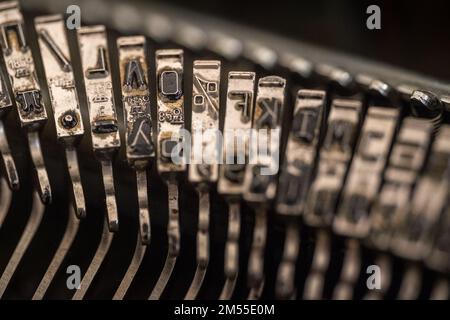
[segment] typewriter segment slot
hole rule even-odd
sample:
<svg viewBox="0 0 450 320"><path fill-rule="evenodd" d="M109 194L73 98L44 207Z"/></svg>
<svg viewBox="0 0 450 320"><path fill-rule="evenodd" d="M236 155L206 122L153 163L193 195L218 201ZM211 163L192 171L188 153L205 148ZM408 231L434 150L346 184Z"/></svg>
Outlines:
<svg viewBox="0 0 450 320"><path fill-rule="evenodd" d="M251 72L230 72L228 75L228 82L225 119L223 133L223 163L220 168L218 187L218 192L226 198L229 207L228 216L228 227L224 261L225 282L219 299L224 300L228 300L232 297L237 279L239 268L239 256L240 216L240 203L244 189L244 180L245 168L248 161L251 120L253 113L254 103L255 73Z"/></svg>
<svg viewBox="0 0 450 320"><path fill-rule="evenodd" d="M168 187L169 219L167 228L168 242L168 251L165 263L158 280L149 298L151 300L155 300L160 298L170 278L179 254L180 246L179 208L178 197L178 184L175 178L186 170L185 156L182 146L183 141L184 115L183 72L184 59L182 50L174 49L156 50L157 107L158 116L157 155L157 168L159 173L166 182Z"/></svg>
<svg viewBox="0 0 450 320"><path fill-rule="evenodd" d="M200 289L204 279L209 261L209 222L210 210L209 192L210 184L217 182L218 178L219 142L218 138L219 124L220 94L219 90L220 86L220 79L221 65L220 61L196 60L193 64L192 119L191 129L192 135L192 139L191 162L189 168L189 181L195 185L199 198L199 218L197 234L197 269L190 287L184 299L190 300L195 299Z"/></svg>

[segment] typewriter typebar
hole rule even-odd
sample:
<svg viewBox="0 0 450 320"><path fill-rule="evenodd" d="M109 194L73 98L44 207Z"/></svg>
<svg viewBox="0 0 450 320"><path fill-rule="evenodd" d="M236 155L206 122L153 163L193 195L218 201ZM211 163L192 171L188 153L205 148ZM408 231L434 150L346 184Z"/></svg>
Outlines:
<svg viewBox="0 0 450 320"><path fill-rule="evenodd" d="M284 79L276 76L268 76L270 77L261 78L258 83L258 89L253 120L252 129L253 129L251 138L249 163L246 167L244 185L244 199L248 202L256 205L265 204L274 199L276 194L277 178L279 160L279 150L281 142L281 124L282 112L284 104L285 88L286 83Z"/></svg>
<svg viewBox="0 0 450 320"><path fill-rule="evenodd" d="M362 108L361 100L356 99L333 99L323 145L320 151L316 176L310 188L303 217L305 224L318 229L316 235L316 242L312 265L306 280L303 296L306 299L320 299L323 294L324 278L329 266L330 256L330 233L326 228L331 226L338 203L338 197L343 187L345 178L352 156L352 151L357 139Z"/></svg>
<svg viewBox="0 0 450 320"><path fill-rule="evenodd" d="M423 205L433 208L431 214L438 212L437 216L428 217L430 213L423 211L421 213L430 224L425 229L428 234L422 232L422 237L416 236L413 240L422 238L425 243L424 247L428 247L429 251L424 254L418 251L417 252L424 260L427 267L437 272L439 275L433 286L430 298L434 300L447 300L450 292L450 283L447 275L450 270L450 250L448 246L448 240L450 236L450 217L448 185L449 174L448 169L448 163L449 151L448 146L450 131L448 124L441 126L439 135L434 143L434 148L435 152L429 162L429 170L435 164L441 174L430 172L429 175L430 183L433 183L432 192L436 187L442 189L439 194L433 194L427 190L427 196L433 199L437 198L438 203L435 205L431 203L420 203ZM426 185L425 181L420 185ZM442 194L446 188L445 195ZM434 227L432 223L435 223ZM416 246L420 248L420 245Z"/></svg>
<svg viewBox="0 0 450 320"><path fill-rule="evenodd" d="M276 76L270 76L259 79L253 119L250 145L249 149L250 153L249 162L246 168L244 182L244 199L255 208L255 223L248 267L248 284L251 289L249 299L257 299L261 296L264 285L264 256L267 234L267 211L270 204L276 196L277 180L280 159L279 154L281 142L281 121L284 105L286 80Z"/></svg>
<svg viewBox="0 0 450 320"><path fill-rule="evenodd" d="M192 112L191 135L192 142L191 159L189 167L189 181L195 185L199 199L199 218L197 234L197 269L190 287L184 299L192 300L196 298L204 279L209 261L209 223L210 207L209 192L210 184L217 182L218 177L220 142L218 135L219 129L220 94L220 84L221 62L217 60L196 60L193 64Z"/></svg>
<svg viewBox="0 0 450 320"><path fill-rule="evenodd" d="M126 142L126 155L129 165L135 170L136 174L139 211L139 232L133 258L113 298L116 300L123 299L138 270L151 239L151 231L150 214L148 200L147 177L147 171L155 157L155 150L153 140L150 95L148 76L147 48L145 36L128 36L118 38L117 43L119 62L120 81L124 114L124 118L126 122L125 136Z"/></svg>
<svg viewBox="0 0 450 320"><path fill-rule="evenodd" d="M84 192L81 180L76 146L84 133L84 128L76 88L64 22L62 15L35 17L35 27L38 38L40 53L45 73L50 102L52 107L55 123L57 140L65 147L67 166L72 185L73 202L72 201L73 210L69 210L69 215L66 230L47 270L33 296L32 300L39 300L43 299L47 291L72 244L77 234L81 218L86 217L86 208Z"/></svg>
<svg viewBox="0 0 450 320"><path fill-rule="evenodd" d="M369 107L362 129L359 142L349 171L347 180L345 185L337 214L333 222L333 228L336 233L342 235L349 237L361 238L366 237L369 231L369 213L370 207L377 195L378 190L381 184L382 173L386 164L391 144L392 143L399 114L399 110L379 107Z"/></svg>
<svg viewBox="0 0 450 320"><path fill-rule="evenodd" d="M110 248L115 233L119 228L119 219L116 200L113 171L113 160L115 155L120 147L120 140L116 109L113 90L106 32L105 27L101 25L82 27L77 30L78 45L80 53L89 114L93 152L101 164L106 202L106 217L100 242L92 260L80 283L80 288L73 294L72 300L78 300L83 299L102 264Z"/></svg>
<svg viewBox="0 0 450 320"><path fill-rule="evenodd" d="M220 61L196 60L193 64L192 123L191 127L192 137L191 164L189 167L189 181L194 184L211 183L217 182L218 178L219 143L217 135L219 128L219 120L220 98L219 94L221 65Z"/></svg>
<svg viewBox="0 0 450 320"><path fill-rule="evenodd" d="M280 174L278 192L276 202L276 212L285 219L286 231L283 256L279 266L276 287L276 297L284 299L291 298L295 290L295 267L299 251L300 234L298 217L302 214L314 169L319 137L324 118L326 92L321 90L303 90L298 91L294 108L292 126L288 139L283 166Z"/></svg>
<svg viewBox="0 0 450 320"><path fill-rule="evenodd" d="M330 226L334 217L334 213L338 199L338 195L343 186L345 176L349 166L352 155L352 150L357 138L362 106L360 100L335 99L332 103L331 110L328 119L328 125L324 142L319 154L318 171L310 190L307 201L305 211L303 216L306 224L315 227L323 227Z"/></svg>
<svg viewBox="0 0 450 320"><path fill-rule="evenodd" d="M437 233L439 219L444 215L445 208L448 202L449 189L450 151L450 130L449 126L442 126L433 144L426 168L417 181L411 200L399 212L399 216L393 220L393 226L394 232L391 246L394 253L397 255L410 260L423 260L429 255L433 247L433 235Z"/></svg>
<svg viewBox="0 0 450 320"><path fill-rule="evenodd" d="M147 177L146 170L149 166L151 161L155 156L155 151L153 143L151 110L150 101L150 93L147 70L148 70L146 43L144 36L130 36L117 39L117 45L119 52L120 74L123 104L124 108L124 119L126 119L126 154L128 162L136 171L140 209L139 217L140 221L140 233L142 243L149 243L150 239L150 226L147 195Z"/></svg>
<svg viewBox="0 0 450 320"><path fill-rule="evenodd" d="M315 160L320 131L322 127L325 109L325 102L326 92L319 90L298 90L293 116L292 127L288 139L285 155L285 162L281 173L276 206L277 213L290 216L300 216L303 211L308 190L315 164Z"/></svg>
<svg viewBox="0 0 450 320"><path fill-rule="evenodd" d="M361 269L361 255L360 242L355 239L366 238L370 228L369 223L370 207L377 195L381 182L382 173L385 167L397 124L399 113L398 109L379 107L369 107L361 132L360 137L342 194L337 214L333 222L333 228L336 234L347 237L346 242L346 249L340 278L332 296L337 299L353 299L353 291Z"/></svg>
<svg viewBox="0 0 450 320"><path fill-rule="evenodd" d="M15 190L19 189L19 178L14 159L11 153L11 150L7 138L3 121L3 117L7 115L13 107L13 103L10 95L8 91L8 87L6 81L3 71L0 71L0 153L2 157L4 167L6 170L7 179L7 183L10 189ZM2 185L6 185L3 177L2 179L1 177ZM2 221L2 216L0 216L0 225Z"/></svg>
<svg viewBox="0 0 450 320"><path fill-rule="evenodd" d="M387 250L390 246L394 224L401 214L401 210L410 201L412 194L412 189L425 160L426 154L430 141L432 126L427 120L408 117L404 119L397 138L393 147L387 168L384 175L384 183L377 199L374 204L370 214L370 225L371 229L368 238L369 243L380 250Z"/></svg>
<svg viewBox="0 0 450 320"><path fill-rule="evenodd" d="M157 158L158 172L164 177L170 177L186 170L186 165L185 161L180 161L184 155L181 148L181 131L184 127L184 105L183 82L183 50L170 49L168 50L157 50L156 55L157 98L158 124L157 148L158 160ZM175 159L178 155L179 159Z"/></svg>
<svg viewBox="0 0 450 320"><path fill-rule="evenodd" d="M40 51L45 71L45 74L56 127L56 133L58 138L65 147L67 161L73 188L75 211L78 217L84 217L86 213L84 194L80 176L77 155L75 150L75 146L84 133L84 128L75 83L70 57L67 37L66 36L64 22L62 15L50 16L39 17L35 19L35 23L36 31L38 35Z"/></svg>
<svg viewBox="0 0 450 320"><path fill-rule="evenodd" d="M244 179L246 163L248 163L248 159L251 122L254 106L255 72L229 72L228 79L226 109L223 133L223 163L220 167L218 186L218 193L227 199L229 208L228 215L228 219L227 238L225 248L224 266L225 282L219 298L223 300L231 299L233 294L238 275L239 267L239 242L241 223L240 209L241 207L240 201L244 190Z"/></svg>
<svg viewBox="0 0 450 320"><path fill-rule="evenodd" d="M255 74L252 72L230 72L228 76L228 88L226 106L226 112L223 133L223 148L224 163L220 169L220 178L218 184L218 192L221 194L231 198L235 197L240 198L244 191L244 185L245 165L248 161L249 135L254 105L254 100Z"/></svg>
<svg viewBox="0 0 450 320"><path fill-rule="evenodd" d="M47 121L47 112L42 100L42 96L40 87L36 73L34 61L31 50L25 38L24 27L24 20L19 8L18 2L14 1L0 3L0 14L1 44L3 56L14 96L21 125L27 132L31 156L37 173L38 181L38 191L43 203L47 203L51 202L51 188L42 153L38 130L42 128ZM14 169L10 166L11 175L15 176ZM16 179L12 177L13 185L17 183Z"/></svg>
<svg viewBox="0 0 450 320"><path fill-rule="evenodd" d="M425 215L425 219L430 221L428 228L434 228L426 230L430 233L425 235L425 239L428 243L430 252L424 255L423 252L418 252L431 268L445 274L450 268L450 251L447 245L448 238L450 230L449 200L449 196L448 192L449 184L448 180L449 176L448 168L450 127L446 124L441 127L439 135L434 143L433 148L434 152L430 157L428 169L430 170L428 178L422 178L426 181L422 181L423 189L429 183L433 189L426 189L426 198L437 199L438 203L428 202L419 202L426 208L430 207L434 210L429 213L422 209L420 214ZM438 189L442 190L439 194L435 194L431 191ZM431 171L432 167L437 166L438 172ZM437 217L432 215L437 213ZM418 186L418 190L422 187Z"/></svg>
<svg viewBox="0 0 450 320"><path fill-rule="evenodd" d="M152 136L152 125L150 107L150 91L148 83L148 75L147 50L145 37L141 36L131 36L127 37L122 37L117 40L117 45L119 52L119 56L122 96L127 127L126 128L126 155L130 165L138 170L142 168L146 168L155 155Z"/></svg>
<svg viewBox="0 0 450 320"><path fill-rule="evenodd" d="M182 131L184 127L184 102L183 81L184 57L183 50L173 49L156 50L157 107L158 116L157 153L157 168L160 175L166 180L168 188L168 193L169 219L167 227L168 245L168 251L166 260L158 280L149 298L151 300L159 299L161 296L169 280L175 266L180 249L180 235L178 193L178 183L176 178L186 170L186 163L185 159L186 155L181 145L184 139L182 135Z"/></svg>
<svg viewBox="0 0 450 320"><path fill-rule="evenodd" d="M113 172L112 164L113 158L120 146L120 139L118 127L117 116L112 84L106 32L104 26L99 25L95 26L83 27L78 30L78 41L88 104L91 129L92 144L94 153L100 162L102 167L104 188L105 188L107 212L108 227L111 232L117 231L119 226L117 207L115 195Z"/></svg>

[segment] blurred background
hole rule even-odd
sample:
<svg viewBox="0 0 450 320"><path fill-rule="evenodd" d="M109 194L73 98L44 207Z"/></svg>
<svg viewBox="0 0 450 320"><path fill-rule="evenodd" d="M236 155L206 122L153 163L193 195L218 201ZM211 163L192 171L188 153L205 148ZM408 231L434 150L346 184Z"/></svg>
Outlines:
<svg viewBox="0 0 450 320"><path fill-rule="evenodd" d="M409 69L443 80L450 80L450 28L448 15L450 11L450 2L442 0L421 1L393 0L378 1L357 0L338 0L291 1L283 0L272 1L238 0L160 0L155 2L176 5L197 12L219 17L314 44L346 52ZM381 7L381 30L370 30L366 29L367 7L373 4Z"/></svg>

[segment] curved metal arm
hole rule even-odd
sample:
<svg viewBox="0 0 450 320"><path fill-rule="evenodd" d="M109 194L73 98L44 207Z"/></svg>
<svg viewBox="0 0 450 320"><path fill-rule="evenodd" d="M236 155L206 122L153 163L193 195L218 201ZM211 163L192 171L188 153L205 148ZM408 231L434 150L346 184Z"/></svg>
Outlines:
<svg viewBox="0 0 450 320"><path fill-rule="evenodd" d="M199 212L197 238L197 268L193 280L187 293L186 292L185 300L195 300L202 285L207 269L209 262L209 227L210 205L209 192L206 188L199 187L197 190L199 197Z"/></svg>
<svg viewBox="0 0 450 320"><path fill-rule="evenodd" d="M76 236L78 232L80 221L77 217L72 202L69 206L69 211L68 220L65 232L48 268L32 298L34 300L42 300L44 297L48 289L66 256L67 252L69 251Z"/></svg>
<svg viewBox="0 0 450 320"><path fill-rule="evenodd" d="M179 254L180 246L180 235L179 216L178 193L178 186L175 180L168 181L169 216L169 219L167 228L168 242L168 254L163 269L157 282L148 300L158 300L163 292L169 280L175 266Z"/></svg>
<svg viewBox="0 0 450 320"><path fill-rule="evenodd" d="M295 293L295 279L296 263L300 247L300 232L299 227L297 223L289 223L286 228L286 232L283 255L282 260L279 267L276 285L276 294L277 298L282 299L290 299Z"/></svg>
<svg viewBox="0 0 450 320"><path fill-rule="evenodd" d="M267 237L267 210L264 208L258 208L255 214L255 223L250 255L248 269L248 274L250 289L248 300L256 300L261 297L264 286L265 279L264 278L264 255Z"/></svg>
<svg viewBox="0 0 450 320"><path fill-rule="evenodd" d="M94 278L102 264L104 259L108 252L110 248L112 241L114 237L114 233L109 230L109 225L107 219L104 220L103 228L102 237L96 252L80 284L80 288L77 290L71 300L82 300L89 288Z"/></svg>
<svg viewBox="0 0 450 320"><path fill-rule="evenodd" d="M219 299L222 300L228 300L232 297L238 276L239 270L239 242L241 217L240 216L240 202L233 201L229 203L229 212L228 229L227 240L225 249L224 270L226 279L221 293Z"/></svg>
<svg viewBox="0 0 450 320"><path fill-rule="evenodd" d="M17 245L0 279L0 298L2 297L6 290L9 283L29 246L36 232L40 225L45 209L45 207L42 202L38 193L34 191L33 196L33 206L27 224Z"/></svg>
<svg viewBox="0 0 450 320"><path fill-rule="evenodd" d="M328 231L321 229L317 233L316 245L312 264L311 269L306 280L304 292L304 299L311 300L316 300L321 299L323 295L323 291L325 280L325 276L329 266L330 256L330 235Z"/></svg>

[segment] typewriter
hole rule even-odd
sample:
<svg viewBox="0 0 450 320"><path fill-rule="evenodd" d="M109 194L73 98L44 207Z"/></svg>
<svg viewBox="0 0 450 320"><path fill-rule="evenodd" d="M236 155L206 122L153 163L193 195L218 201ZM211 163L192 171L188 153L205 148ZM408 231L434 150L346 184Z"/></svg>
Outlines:
<svg viewBox="0 0 450 320"><path fill-rule="evenodd" d="M0 175L0 299L66 300L121 299L249 300L268 299L299 300L424 299L449 300L450 290L450 121L450 84L394 67L315 46L262 29L247 26L174 4L142 1L70 0L0 1L0 149L2 157Z"/></svg>

